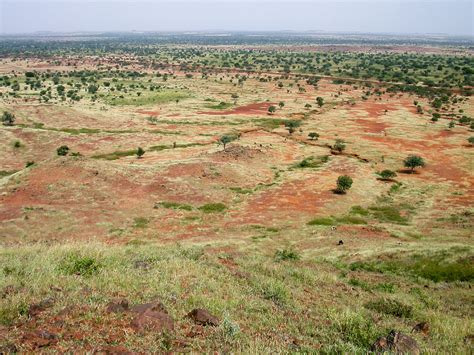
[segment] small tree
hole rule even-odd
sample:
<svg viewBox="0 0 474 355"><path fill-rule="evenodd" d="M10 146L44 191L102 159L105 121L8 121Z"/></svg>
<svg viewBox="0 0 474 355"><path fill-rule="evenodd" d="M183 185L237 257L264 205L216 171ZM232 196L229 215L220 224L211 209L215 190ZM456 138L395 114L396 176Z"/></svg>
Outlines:
<svg viewBox="0 0 474 355"><path fill-rule="evenodd" d="M334 145L334 149L340 153L345 150L346 146L346 145L342 139L336 139L336 141Z"/></svg>
<svg viewBox="0 0 474 355"><path fill-rule="evenodd" d="M397 174L393 171L388 169L386 169L382 171L377 173L380 177L380 179L386 181L391 179L395 177L396 177Z"/></svg>
<svg viewBox="0 0 474 355"><path fill-rule="evenodd" d="M317 97L316 100L319 107L322 107L324 104L324 99L321 97Z"/></svg>
<svg viewBox="0 0 474 355"><path fill-rule="evenodd" d="M290 135L296 130L296 128L300 126L300 122L298 121L286 121L285 124L285 126L288 131Z"/></svg>
<svg viewBox="0 0 474 355"><path fill-rule="evenodd" d="M425 166L425 163L423 158L419 156L415 155L409 155L404 161L404 166L411 169L411 172L413 172L416 167L421 167Z"/></svg>
<svg viewBox="0 0 474 355"><path fill-rule="evenodd" d="M308 137L312 140L316 140L318 139L320 135L318 133L314 132L310 132L308 135Z"/></svg>
<svg viewBox="0 0 474 355"><path fill-rule="evenodd" d="M5 111L2 116L2 121L3 125L8 126L13 126L16 118L15 119L15 115L9 112Z"/></svg>
<svg viewBox="0 0 474 355"><path fill-rule="evenodd" d="M67 155L69 151L69 147L65 145L62 146L58 148L57 149L57 155L60 156L65 156Z"/></svg>
<svg viewBox="0 0 474 355"><path fill-rule="evenodd" d="M224 151L226 149L226 145L231 142L235 140L237 138L234 136L228 135L224 135L219 138L218 142L219 146L222 143Z"/></svg>
<svg viewBox="0 0 474 355"><path fill-rule="evenodd" d="M269 107L268 110L269 113L272 114L275 112L276 112L276 107L272 105L272 106Z"/></svg>
<svg viewBox="0 0 474 355"><path fill-rule="evenodd" d="M337 182L336 192L339 193L343 194L344 193L349 189L351 188L353 181L351 177L346 175L342 175L338 177Z"/></svg>
<svg viewBox="0 0 474 355"><path fill-rule="evenodd" d="M138 148L136 154L138 159L139 159L145 154L145 150L143 148L139 147Z"/></svg>
<svg viewBox="0 0 474 355"><path fill-rule="evenodd" d="M280 101L278 105L279 105L280 109L282 109L285 105L286 104L282 101Z"/></svg>

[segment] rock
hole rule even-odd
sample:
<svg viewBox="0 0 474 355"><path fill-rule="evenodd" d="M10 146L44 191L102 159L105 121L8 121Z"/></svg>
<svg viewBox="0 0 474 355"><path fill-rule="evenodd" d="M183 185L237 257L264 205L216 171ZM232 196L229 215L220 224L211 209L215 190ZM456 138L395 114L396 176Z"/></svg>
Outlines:
<svg viewBox="0 0 474 355"><path fill-rule="evenodd" d="M416 355L420 354L420 350L416 340L400 332L393 330L385 337L379 337L371 347L371 351L378 353L392 352L396 354L412 354Z"/></svg>
<svg viewBox="0 0 474 355"><path fill-rule="evenodd" d="M426 322L420 322L413 327L412 332L420 332L424 334L424 335L428 335L430 329L429 328L429 324Z"/></svg>
<svg viewBox="0 0 474 355"><path fill-rule="evenodd" d="M54 299L51 298L47 298L38 303L30 305L28 312L29 317L34 317L38 315L44 311L48 308L52 307L54 304Z"/></svg>
<svg viewBox="0 0 474 355"><path fill-rule="evenodd" d="M23 336L23 342L31 345L34 349L38 348L45 347L56 344L59 340L57 335L46 330L37 330L32 333L27 334Z"/></svg>
<svg viewBox="0 0 474 355"><path fill-rule="evenodd" d="M138 331L148 330L152 330L161 333L166 332L170 332L174 330L174 321L169 315L165 307L160 301L156 300L156 301L149 303L136 305L129 309L133 312L138 314L133 320L131 324L134 329Z"/></svg>
<svg viewBox="0 0 474 355"><path fill-rule="evenodd" d="M120 313L125 312L129 310L129 303L127 299L118 299L108 303L106 307L106 311L110 313Z"/></svg>
<svg viewBox="0 0 474 355"><path fill-rule="evenodd" d="M16 346L17 345L11 344L5 344L7 345L0 346L0 353L1 355L5 354L15 354L19 351L18 350Z"/></svg>
<svg viewBox="0 0 474 355"><path fill-rule="evenodd" d="M159 333L170 332L174 330L174 322L172 318L166 313L161 311L156 311L148 309L143 312L139 313L133 320L131 324L132 328L138 331L143 331L145 330L158 332Z"/></svg>
<svg viewBox="0 0 474 355"><path fill-rule="evenodd" d="M194 309L186 316L190 318L197 324L205 326L206 325L214 326L218 326L219 322L218 318L209 313L207 310L203 309Z"/></svg>
<svg viewBox="0 0 474 355"><path fill-rule="evenodd" d="M138 313L142 313L148 310L157 311L163 312L167 314L168 313L165 307L159 300L155 300L155 301L149 303L134 305L136 306L131 307L130 311L133 312Z"/></svg>

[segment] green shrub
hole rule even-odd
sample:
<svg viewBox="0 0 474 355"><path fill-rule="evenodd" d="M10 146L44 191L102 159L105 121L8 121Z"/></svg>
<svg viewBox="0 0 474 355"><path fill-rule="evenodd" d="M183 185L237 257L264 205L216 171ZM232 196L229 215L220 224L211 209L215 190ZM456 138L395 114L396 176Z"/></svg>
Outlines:
<svg viewBox="0 0 474 355"><path fill-rule="evenodd" d="M294 260L298 260L300 259L300 255L295 251L291 249L285 249L276 251L274 258L276 260L275 261Z"/></svg>
<svg viewBox="0 0 474 355"><path fill-rule="evenodd" d="M359 348L364 349L368 349L377 337L381 336L384 330L378 330L374 323L359 313L355 313L343 312L344 313L337 312L332 318L332 326L337 333L339 333L340 338L346 342L350 343Z"/></svg>
<svg viewBox="0 0 474 355"><path fill-rule="evenodd" d="M57 155L60 156L65 156L67 155L69 151L69 147L65 145L62 146L58 148L57 149Z"/></svg>
<svg viewBox="0 0 474 355"><path fill-rule="evenodd" d="M335 222L332 218L328 217L318 217L320 218L316 218L307 223L309 225L318 225L331 226L335 224Z"/></svg>
<svg viewBox="0 0 474 355"><path fill-rule="evenodd" d="M380 299L378 300L369 302L365 304L366 308L376 311L376 312L394 316L401 318L412 318L413 314L413 307L410 305L406 305L396 300L392 299Z"/></svg>
<svg viewBox="0 0 474 355"><path fill-rule="evenodd" d="M155 204L155 208L157 208L160 206L170 209L176 209L190 211L194 208L190 205L173 202L163 201Z"/></svg>
<svg viewBox="0 0 474 355"><path fill-rule="evenodd" d="M210 204L206 204L198 208L200 210L205 213L211 213L222 212L226 210L227 208L224 204L220 203L208 203Z"/></svg>
<svg viewBox="0 0 474 355"><path fill-rule="evenodd" d="M265 299L270 300L279 305L283 305L287 302L289 297L288 292L285 286L281 282L277 281L272 281L264 284L262 288L262 294Z"/></svg>
<svg viewBox="0 0 474 355"><path fill-rule="evenodd" d="M95 258L88 256L82 256L76 253L72 253L67 256L60 262L59 266L59 270L64 273L68 275L79 275L88 277L93 275L97 273L101 267L101 265Z"/></svg>
<svg viewBox="0 0 474 355"><path fill-rule="evenodd" d="M146 228L149 222L150 221L146 218L142 217L138 217L134 218L134 225L132 225L136 228Z"/></svg>

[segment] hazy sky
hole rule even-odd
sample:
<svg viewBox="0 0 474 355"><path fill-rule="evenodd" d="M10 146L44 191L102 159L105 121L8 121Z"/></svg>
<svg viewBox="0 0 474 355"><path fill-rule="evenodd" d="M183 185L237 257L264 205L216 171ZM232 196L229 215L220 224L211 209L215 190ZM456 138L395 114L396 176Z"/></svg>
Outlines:
<svg viewBox="0 0 474 355"><path fill-rule="evenodd" d="M246 30L250 31L295 30L301 31L312 30L354 32L413 33L441 33L457 35L474 35L473 26L474 19L473 6L474 0L359 0L239 0L180 0L176 1L166 0L22 0L0 0L0 33L26 33L38 31L72 32L78 31L168 31L215 30Z"/></svg>

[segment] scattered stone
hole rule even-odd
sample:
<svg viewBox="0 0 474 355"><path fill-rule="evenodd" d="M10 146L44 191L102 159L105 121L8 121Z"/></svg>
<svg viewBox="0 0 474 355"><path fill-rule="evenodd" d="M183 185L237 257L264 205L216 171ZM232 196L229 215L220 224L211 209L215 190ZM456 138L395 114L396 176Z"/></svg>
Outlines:
<svg viewBox="0 0 474 355"><path fill-rule="evenodd" d="M35 349L45 347L56 344L59 340L57 335L46 330L37 330L32 333L29 333L23 336L23 342L28 344Z"/></svg>
<svg viewBox="0 0 474 355"><path fill-rule="evenodd" d="M205 326L206 325L214 326L218 326L219 322L218 318L209 313L207 310L203 309L194 309L186 316L190 318L197 324Z"/></svg>
<svg viewBox="0 0 474 355"><path fill-rule="evenodd" d="M29 317L34 317L38 315L44 311L48 308L52 307L54 304L54 299L51 298L47 298L38 303L30 305L28 312Z"/></svg>
<svg viewBox="0 0 474 355"><path fill-rule="evenodd" d="M420 350L416 340L400 332L393 330L386 336L378 338L375 342L371 347L371 351L378 353L392 352L396 354L411 354L416 355L420 354Z"/></svg>
<svg viewBox="0 0 474 355"><path fill-rule="evenodd" d="M424 335L428 335L430 328L429 329L429 324L426 322L420 322L413 327L412 332L420 332L424 334Z"/></svg>
<svg viewBox="0 0 474 355"><path fill-rule="evenodd" d="M110 313L121 313L125 312L129 310L129 303L127 299L118 299L112 301L108 303L106 307L106 311Z"/></svg>
<svg viewBox="0 0 474 355"><path fill-rule="evenodd" d="M174 322L172 318L171 318L163 304L159 300L149 303L136 305L129 309L133 312L139 314L132 320L131 327L138 331L148 330L152 330L159 333L170 332L174 330Z"/></svg>

